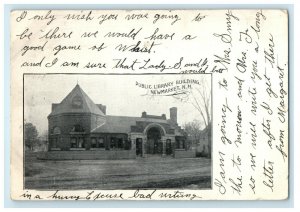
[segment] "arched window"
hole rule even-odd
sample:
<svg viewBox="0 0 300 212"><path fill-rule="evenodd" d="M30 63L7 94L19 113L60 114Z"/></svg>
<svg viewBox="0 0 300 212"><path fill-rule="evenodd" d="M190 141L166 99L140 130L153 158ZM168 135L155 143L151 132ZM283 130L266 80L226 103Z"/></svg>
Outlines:
<svg viewBox="0 0 300 212"><path fill-rule="evenodd" d="M61 134L61 129L58 127L54 127L53 130L53 134Z"/></svg>
<svg viewBox="0 0 300 212"><path fill-rule="evenodd" d="M71 132L84 132L85 130L81 125L77 124L73 126L71 130Z"/></svg>
<svg viewBox="0 0 300 212"><path fill-rule="evenodd" d="M52 138L51 141L51 148L57 148L57 140L59 139L55 138Z"/></svg>

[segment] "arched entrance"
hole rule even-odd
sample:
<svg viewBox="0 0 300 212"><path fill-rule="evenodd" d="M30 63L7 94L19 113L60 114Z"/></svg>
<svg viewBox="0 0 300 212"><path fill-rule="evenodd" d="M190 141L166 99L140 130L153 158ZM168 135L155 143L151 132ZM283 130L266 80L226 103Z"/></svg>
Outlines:
<svg viewBox="0 0 300 212"><path fill-rule="evenodd" d="M152 127L148 129L147 134L146 152L146 154L162 154L163 150L163 145L161 140L162 136L162 134L159 128L157 127Z"/></svg>

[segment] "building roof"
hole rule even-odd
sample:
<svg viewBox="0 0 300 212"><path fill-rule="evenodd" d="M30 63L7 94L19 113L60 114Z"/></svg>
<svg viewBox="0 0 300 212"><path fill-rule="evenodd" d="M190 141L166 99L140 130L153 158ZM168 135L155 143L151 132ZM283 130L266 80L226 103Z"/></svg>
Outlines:
<svg viewBox="0 0 300 212"><path fill-rule="evenodd" d="M169 124L168 120L158 119L146 118L138 117L118 116L114 116L106 115L106 122L102 125L99 126L91 131L93 133L127 133L131 132L131 126L135 126L137 121L142 121L158 123L165 123Z"/></svg>
<svg viewBox="0 0 300 212"><path fill-rule="evenodd" d="M168 129L175 129L175 135L181 135L180 127L171 120L167 120L165 114L160 116L152 115L147 115L146 112L143 112L142 117L116 116L109 115L105 115L100 108L106 106L100 105L96 105L90 98L81 88L78 83L69 94L58 104L52 104L52 111L48 116L53 116L61 114L87 113L99 115L105 117L104 123L98 126L94 129L91 129L90 133L122 133L127 134L131 132L131 126L137 126L137 122L141 122L156 123L164 125L169 125Z"/></svg>
<svg viewBox="0 0 300 212"><path fill-rule="evenodd" d="M117 116L110 116L106 115L106 122L102 125L101 125L91 131L94 133L129 133L131 130L131 126L137 125L136 124L136 117Z"/></svg>
<svg viewBox="0 0 300 212"><path fill-rule="evenodd" d="M68 113L90 113L104 116L103 112L100 109L81 88L81 87L77 84L71 92L64 98L60 104L56 104L49 116ZM78 102L79 100L79 105L76 106L74 102L75 98Z"/></svg>

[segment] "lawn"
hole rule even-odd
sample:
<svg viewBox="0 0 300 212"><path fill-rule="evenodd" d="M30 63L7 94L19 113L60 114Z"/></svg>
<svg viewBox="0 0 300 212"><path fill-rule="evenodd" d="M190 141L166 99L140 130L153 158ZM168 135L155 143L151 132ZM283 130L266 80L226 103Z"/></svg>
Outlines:
<svg viewBox="0 0 300 212"><path fill-rule="evenodd" d="M144 158L138 158L134 160L76 160L58 161L40 160L36 159L36 154L30 153L26 155L25 170L25 189L42 189L46 190L61 189L99 189L103 190L118 189L151 189L155 188L168 189L211 189L211 160L206 158L195 158L181 159L156 157Z"/></svg>

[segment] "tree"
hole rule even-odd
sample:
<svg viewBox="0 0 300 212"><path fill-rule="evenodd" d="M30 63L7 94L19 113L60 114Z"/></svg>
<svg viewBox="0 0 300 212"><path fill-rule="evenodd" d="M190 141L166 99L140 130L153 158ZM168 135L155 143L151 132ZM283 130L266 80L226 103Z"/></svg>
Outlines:
<svg viewBox="0 0 300 212"><path fill-rule="evenodd" d="M193 147L196 143L197 145L200 139L202 134L201 125L202 125L200 121L198 120L194 120L191 122L185 123L183 126L184 130L186 133L188 137L192 142Z"/></svg>
<svg viewBox="0 0 300 212"><path fill-rule="evenodd" d="M209 152L208 156L210 159L211 155L211 87L206 80L205 80L203 76L200 81L201 86L195 88L191 90L190 96L192 97L190 101L190 102L200 114L203 120L203 122L205 126L204 130L207 132L208 140L208 152Z"/></svg>
<svg viewBox="0 0 300 212"><path fill-rule="evenodd" d="M35 126L31 123L25 123L25 127L24 131L25 137L25 146L26 146L31 150L33 150L33 147L36 141L37 141L38 133L38 132Z"/></svg>
<svg viewBox="0 0 300 212"><path fill-rule="evenodd" d="M181 94L173 97L181 101L192 104L193 106L199 113L201 121L203 121L204 127L200 129L207 134L208 140L208 157L211 157L211 103L211 85L208 80L206 76L201 76L201 75L196 78L199 79L199 84L191 83L191 89L188 89L178 94Z"/></svg>
<svg viewBox="0 0 300 212"><path fill-rule="evenodd" d="M211 122L211 87L206 80L205 80L203 76L200 80L200 86L196 86L191 89L190 94L190 101L189 101L200 114L203 120L203 122L205 126L205 128L207 128Z"/></svg>

